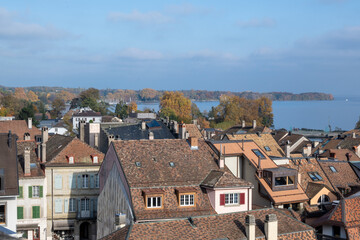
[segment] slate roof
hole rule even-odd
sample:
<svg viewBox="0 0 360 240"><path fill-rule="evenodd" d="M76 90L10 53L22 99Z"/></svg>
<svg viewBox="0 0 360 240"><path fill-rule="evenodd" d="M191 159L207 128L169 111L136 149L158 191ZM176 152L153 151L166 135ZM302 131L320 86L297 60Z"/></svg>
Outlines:
<svg viewBox="0 0 360 240"><path fill-rule="evenodd" d="M231 240L236 239L246 239L245 222L246 215L250 214L255 217L255 235L257 239L265 239L264 223L267 214L276 214L278 221L278 239L302 239L306 240L311 239L316 240L315 232L313 228L290 216L284 213L285 210L281 211L274 209L260 209L245 212L241 212L192 217L191 220L183 218L172 220L135 223L128 227L117 231L103 238L103 240L116 239L203 239L227 239Z"/></svg>
<svg viewBox="0 0 360 240"><path fill-rule="evenodd" d="M328 179L332 184L333 185L338 188L343 188L356 187L360 186L360 181L359 179L350 165L349 162L345 161L327 160L318 160L319 163L326 175L327 175ZM336 172L334 172L330 169L330 165L336 169Z"/></svg>
<svg viewBox="0 0 360 240"><path fill-rule="evenodd" d="M149 139L149 131L153 132L154 136L154 139L174 139L174 137L168 128L160 121L152 120L159 124L159 127L154 127L150 128L147 126L145 130L142 130L142 126L141 123L135 124L130 124L113 126L109 127L110 126L104 127L102 125L102 129L106 132L107 135L113 135L115 138L123 140L132 140Z"/></svg>
<svg viewBox="0 0 360 240"><path fill-rule="evenodd" d="M75 113L74 112L73 117L94 117L101 116L101 113L100 112L90 111L80 111L82 112Z"/></svg>
<svg viewBox="0 0 360 240"><path fill-rule="evenodd" d="M36 150L37 146L35 142L36 141L18 141L17 146L18 166L18 175L20 179L35 178L44 178L45 176L44 171L41 169L40 162L37 158ZM30 173L32 173L28 176L24 176L24 153L25 147L29 147L30 149Z"/></svg>
<svg viewBox="0 0 360 240"><path fill-rule="evenodd" d="M93 165L91 156L95 155L98 156L98 161L100 165L103 160L104 154L94 148L83 142L77 138L75 138L68 136L58 135L56 134L49 139L46 144L46 166L63 165L69 165L67 157L72 155L74 158L74 165L89 165L89 164Z"/></svg>
<svg viewBox="0 0 360 240"><path fill-rule="evenodd" d="M16 136L13 134L9 135L4 133L0 133L0 169L3 169L4 175L4 191L0 191L0 196L18 195L18 171L17 166L18 168L17 158L16 151L17 153ZM11 138L8 137L11 136Z"/></svg>
<svg viewBox="0 0 360 240"><path fill-rule="evenodd" d="M204 180L201 185L201 186L205 187L214 188L219 188L238 187L253 187L252 183L245 180L244 179L236 178L231 172L225 171L212 170Z"/></svg>
<svg viewBox="0 0 360 240"><path fill-rule="evenodd" d="M27 123L25 120L14 120L10 121L0 121L0 133L8 133L10 129L12 133L17 135L18 136L18 140L24 140L24 135L25 133L29 133L32 139L36 139L35 138L36 135L41 135L41 131L33 125L31 129L28 128Z"/></svg>
<svg viewBox="0 0 360 240"><path fill-rule="evenodd" d="M309 182L308 186L307 184L306 192L307 196L311 199L312 198L320 191L325 187L326 188L330 190L331 192L331 189L330 189L325 185L321 183Z"/></svg>
<svg viewBox="0 0 360 240"><path fill-rule="evenodd" d="M227 136L229 140L243 140L241 139L248 140L252 140L269 156L280 157L284 157L285 153L284 152L275 140L271 134L237 134L231 135L233 134L228 134L225 136ZM269 147L270 151L266 150L265 147Z"/></svg>

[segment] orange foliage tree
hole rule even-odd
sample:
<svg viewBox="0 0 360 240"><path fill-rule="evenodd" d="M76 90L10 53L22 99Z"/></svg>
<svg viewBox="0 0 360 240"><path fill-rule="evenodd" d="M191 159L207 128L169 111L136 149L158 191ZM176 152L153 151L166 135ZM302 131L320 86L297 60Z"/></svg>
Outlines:
<svg viewBox="0 0 360 240"><path fill-rule="evenodd" d="M192 119L191 110L191 100L187 98L180 92L172 92L166 91L163 95L160 100L160 107L161 115L164 116L168 116L179 121L188 122Z"/></svg>

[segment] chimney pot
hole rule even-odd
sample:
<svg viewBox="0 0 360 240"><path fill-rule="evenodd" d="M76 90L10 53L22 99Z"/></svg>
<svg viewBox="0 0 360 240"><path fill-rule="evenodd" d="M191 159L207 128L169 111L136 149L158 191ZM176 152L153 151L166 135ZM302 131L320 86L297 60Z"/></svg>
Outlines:
<svg viewBox="0 0 360 240"><path fill-rule="evenodd" d="M31 129L32 129L32 118L28 118L28 128Z"/></svg>
<svg viewBox="0 0 360 240"><path fill-rule="evenodd" d="M255 217L252 215L247 215L245 219L246 227L246 236L248 240L255 240Z"/></svg>
<svg viewBox="0 0 360 240"><path fill-rule="evenodd" d="M253 120L253 129L257 128L256 127L256 120Z"/></svg>
<svg viewBox="0 0 360 240"><path fill-rule="evenodd" d="M46 143L48 140L48 128L46 127L42 127L42 143Z"/></svg>
<svg viewBox="0 0 360 240"><path fill-rule="evenodd" d="M242 128L245 128L246 124L245 120L242 120Z"/></svg>
<svg viewBox="0 0 360 240"><path fill-rule="evenodd" d="M268 214L267 216L266 214L265 225L265 235L267 240L277 240L278 238L278 222L276 214Z"/></svg>
<svg viewBox="0 0 360 240"><path fill-rule="evenodd" d="M29 147L25 147L24 152L24 175L27 176L31 175L30 166L30 149Z"/></svg>

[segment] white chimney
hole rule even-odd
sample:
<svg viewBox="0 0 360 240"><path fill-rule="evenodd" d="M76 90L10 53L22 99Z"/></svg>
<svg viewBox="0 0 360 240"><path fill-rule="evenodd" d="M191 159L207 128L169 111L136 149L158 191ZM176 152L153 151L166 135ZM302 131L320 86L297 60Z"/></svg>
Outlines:
<svg viewBox="0 0 360 240"><path fill-rule="evenodd" d="M257 128L256 127L256 120L253 120L253 129Z"/></svg>
<svg viewBox="0 0 360 240"><path fill-rule="evenodd" d="M225 165L225 156L224 158L222 150L222 146L220 143L220 150L219 165L220 169L223 169Z"/></svg>
<svg viewBox="0 0 360 240"><path fill-rule="evenodd" d="M246 124L245 125L245 120L242 120L242 128L245 128Z"/></svg>
<svg viewBox="0 0 360 240"><path fill-rule="evenodd" d="M312 151L312 147L310 143L308 144L307 145L307 150L308 156L310 156Z"/></svg>
<svg viewBox="0 0 360 240"><path fill-rule="evenodd" d="M265 235L267 240L277 240L278 238L278 222L276 214L268 214L270 215L266 215L265 226Z"/></svg>
<svg viewBox="0 0 360 240"><path fill-rule="evenodd" d="M29 133L25 133L24 136L24 140L31 140L30 134Z"/></svg>
<svg viewBox="0 0 360 240"><path fill-rule="evenodd" d="M46 143L42 143L41 146L41 151L42 149L41 156L41 162L44 163L46 162Z"/></svg>
<svg viewBox="0 0 360 240"><path fill-rule="evenodd" d="M356 138L356 133L354 131L352 134L352 138Z"/></svg>
<svg viewBox="0 0 360 240"><path fill-rule="evenodd" d="M30 166L30 149L29 147L25 147L24 152L24 175L27 176L31 175Z"/></svg>
<svg viewBox="0 0 360 240"><path fill-rule="evenodd" d="M191 150L197 150L198 148L198 138L194 137L190 137L189 140L191 148Z"/></svg>
<svg viewBox="0 0 360 240"><path fill-rule="evenodd" d="M37 144L37 159L40 160L41 160L41 144Z"/></svg>
<svg viewBox="0 0 360 240"><path fill-rule="evenodd" d="M149 134L149 140L153 140L154 138L154 133L150 131Z"/></svg>
<svg viewBox="0 0 360 240"><path fill-rule="evenodd" d="M48 140L48 128L46 127L42 127L42 143L46 143Z"/></svg>
<svg viewBox="0 0 360 240"><path fill-rule="evenodd" d="M288 143L285 147L285 154L286 158L290 158L290 152L291 154L290 147L291 147Z"/></svg>
<svg viewBox="0 0 360 240"><path fill-rule="evenodd" d="M353 147L355 148L355 153L359 158L360 156L360 145L358 146Z"/></svg>
<svg viewBox="0 0 360 240"><path fill-rule="evenodd" d="M28 128L31 129L32 129L32 118L28 118Z"/></svg>
<svg viewBox="0 0 360 240"><path fill-rule="evenodd" d="M173 123L173 127L174 133L179 133L179 127L177 121L174 121Z"/></svg>
<svg viewBox="0 0 360 240"><path fill-rule="evenodd" d="M245 219L245 223L246 225L245 227L247 240L255 240L256 236L255 238L255 217L252 215L247 215Z"/></svg>
<svg viewBox="0 0 360 240"><path fill-rule="evenodd" d="M146 122L144 121L142 121L141 125L141 129L144 130L146 130Z"/></svg>
<svg viewBox="0 0 360 240"><path fill-rule="evenodd" d="M186 139L186 124L182 123L184 124L180 124L179 129L179 138L182 139Z"/></svg>

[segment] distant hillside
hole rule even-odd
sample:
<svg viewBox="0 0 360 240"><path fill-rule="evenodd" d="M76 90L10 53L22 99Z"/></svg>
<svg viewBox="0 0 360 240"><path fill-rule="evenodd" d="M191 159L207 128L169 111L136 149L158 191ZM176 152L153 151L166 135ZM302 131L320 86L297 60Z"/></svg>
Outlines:
<svg viewBox="0 0 360 240"><path fill-rule="evenodd" d="M269 97L272 101L300 101L329 100L333 100L334 98L332 94L313 92L296 94L287 92L272 92L264 93L244 91L245 92L216 91L198 90L177 90L184 94L187 97L194 100L200 101L219 100L220 96L225 94L230 95L234 95L248 99L257 99L263 96ZM148 89L136 90L110 89L101 89L100 92L102 99L109 101L116 101L120 100L127 101L137 101L150 102L159 101L164 91L159 91L147 88ZM39 86L35 87L24 87L25 92L32 91L39 95L55 94L64 91L77 95L86 88L72 88L54 87ZM16 88L10 87L0 86L0 96L2 92L14 92Z"/></svg>

